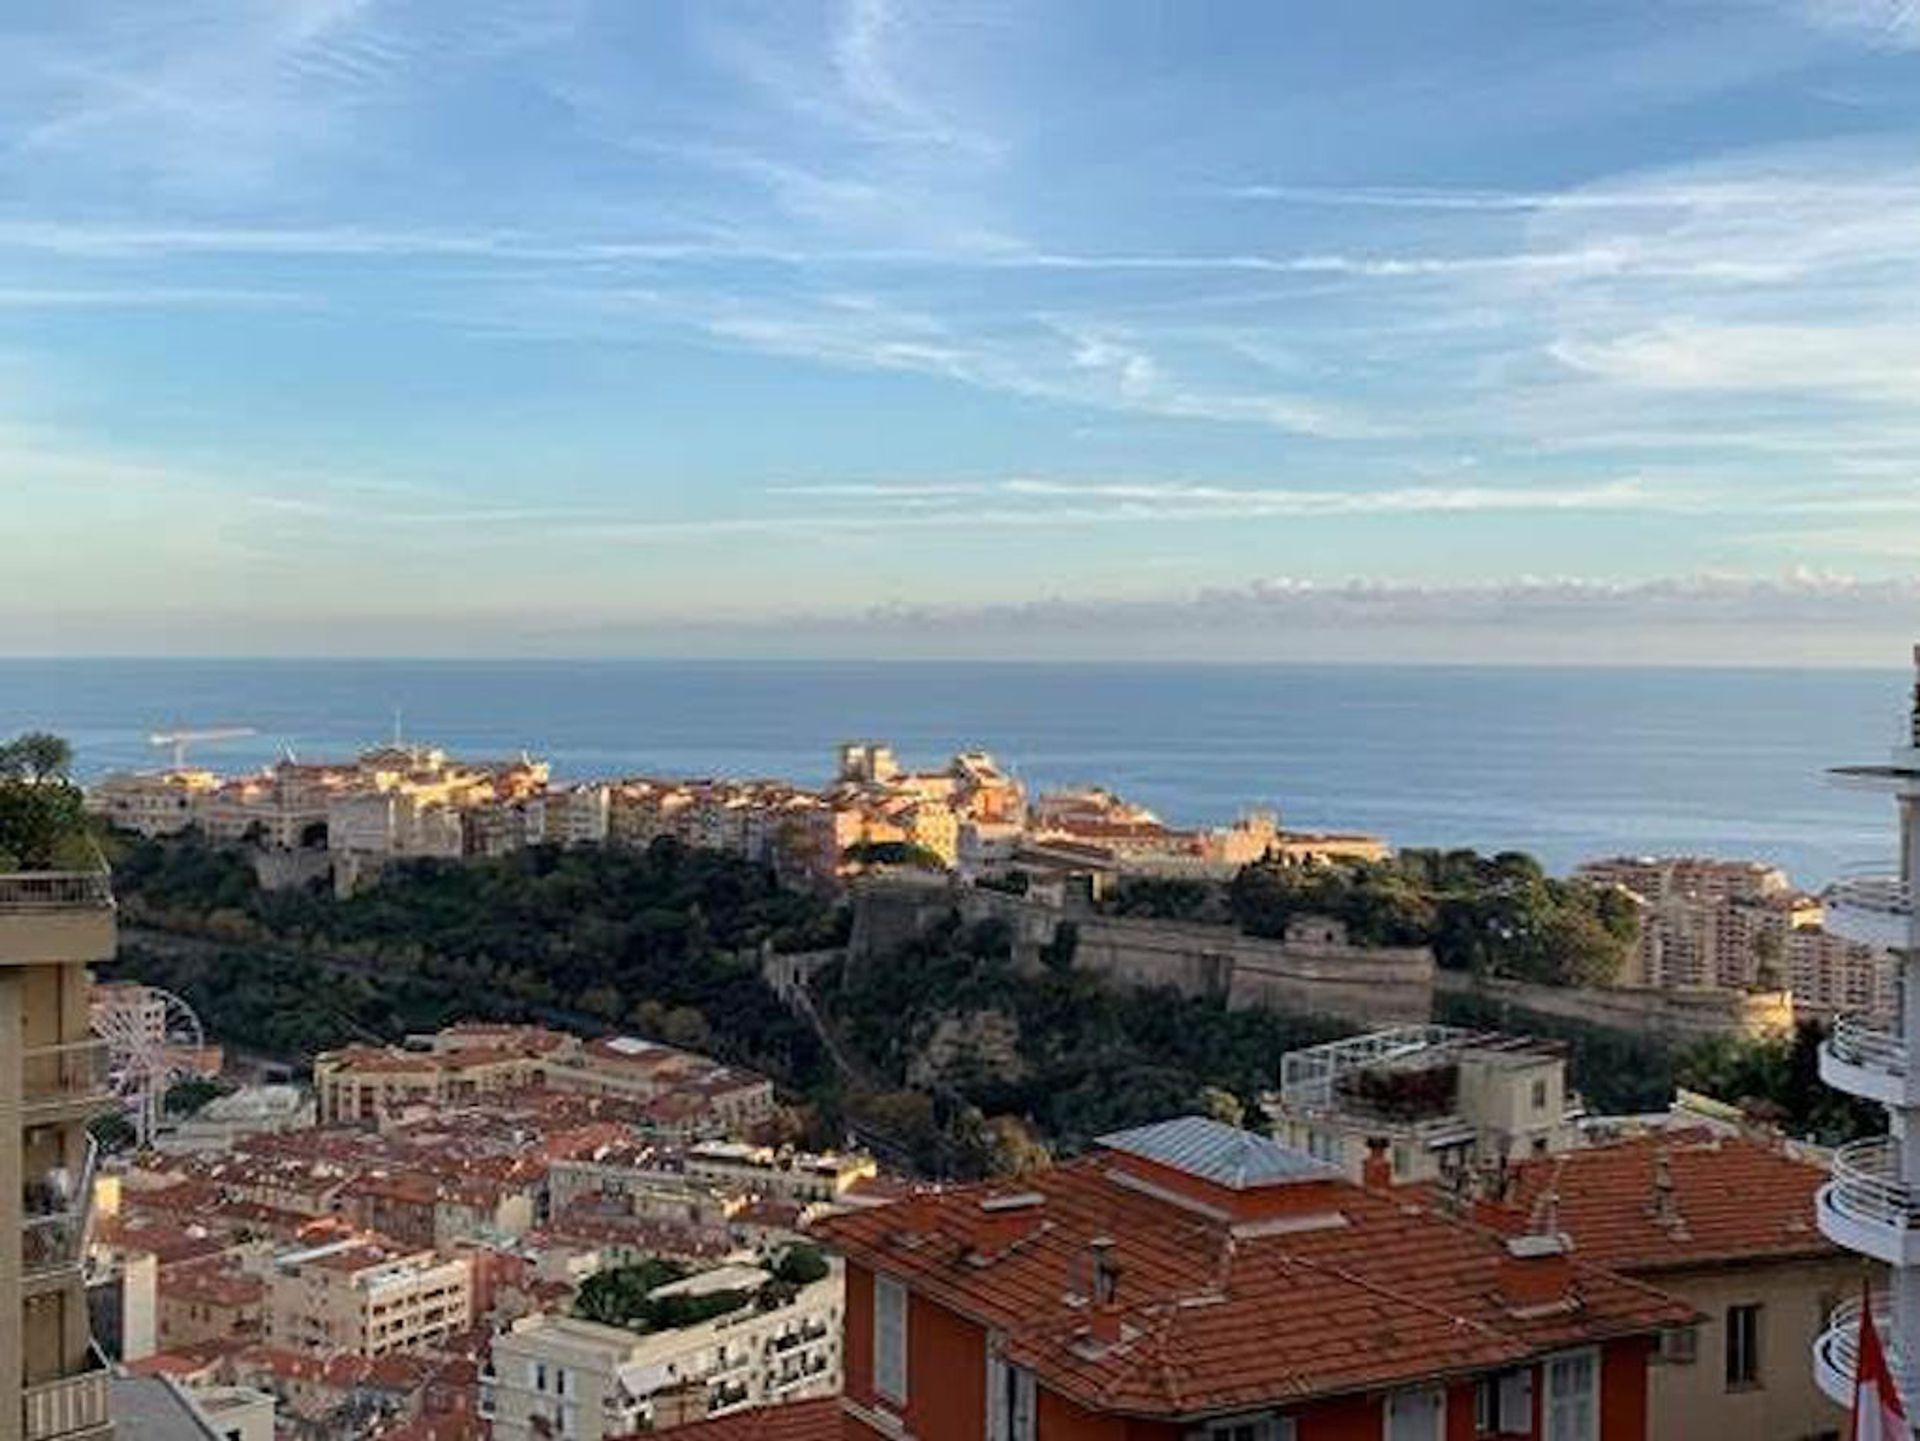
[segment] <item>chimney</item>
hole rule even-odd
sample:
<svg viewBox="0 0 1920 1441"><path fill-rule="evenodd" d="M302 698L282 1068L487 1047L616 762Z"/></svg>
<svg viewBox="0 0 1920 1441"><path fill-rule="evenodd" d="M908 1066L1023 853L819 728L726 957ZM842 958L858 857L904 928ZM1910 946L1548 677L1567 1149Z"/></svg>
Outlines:
<svg viewBox="0 0 1920 1441"><path fill-rule="evenodd" d="M1120 1273L1111 1256L1114 1243L1111 1237L1100 1235L1090 1241L1092 1257L1089 1333L1091 1341L1100 1346L1116 1346L1123 1339L1118 1296Z"/></svg>
<svg viewBox="0 0 1920 1441"><path fill-rule="evenodd" d="M1370 1137L1366 1143L1368 1153L1362 1165L1362 1184L1369 1189L1388 1189L1392 1183L1392 1165L1388 1153L1388 1140L1381 1137Z"/></svg>
<svg viewBox="0 0 1920 1441"><path fill-rule="evenodd" d="M1667 1148L1663 1146L1655 1150L1652 1215L1656 1222L1663 1225L1673 1225L1679 1220L1670 1154Z"/></svg>

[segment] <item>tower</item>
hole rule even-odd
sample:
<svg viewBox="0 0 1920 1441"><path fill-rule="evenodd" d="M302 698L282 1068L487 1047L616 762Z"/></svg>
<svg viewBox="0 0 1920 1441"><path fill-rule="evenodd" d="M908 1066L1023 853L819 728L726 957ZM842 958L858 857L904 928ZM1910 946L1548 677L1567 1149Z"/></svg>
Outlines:
<svg viewBox="0 0 1920 1441"><path fill-rule="evenodd" d="M1900 842L1897 861L1849 872L1828 892L1825 928L1846 939L1889 949L1899 958L1898 1023L1888 1031L1854 1018L1842 1018L1820 1051L1820 1074L1826 1084L1887 1109L1886 1134L1849 1143L1834 1154L1831 1179L1819 1192L1816 1218L1823 1234L1840 1246L1886 1263L1890 1272L1887 1286L1871 1297L1874 1318L1909 1417L1920 1416L1920 917L1913 902L1920 893L1920 650L1915 648L1916 681L1909 719L1887 764L1841 767L1831 773L1837 784L1891 795L1897 808ZM1829 1327L1815 1342L1815 1379L1823 1392L1842 1405L1851 1405L1857 1367L1861 1301L1856 1298L1837 1307Z"/></svg>
<svg viewBox="0 0 1920 1441"><path fill-rule="evenodd" d="M105 1044L89 1033L89 964L113 956L116 920L105 867L89 871L30 871L0 875L0 1441L101 1441L110 1436L108 1376L91 1342L84 1273L95 1154L87 1122L111 1103Z"/></svg>

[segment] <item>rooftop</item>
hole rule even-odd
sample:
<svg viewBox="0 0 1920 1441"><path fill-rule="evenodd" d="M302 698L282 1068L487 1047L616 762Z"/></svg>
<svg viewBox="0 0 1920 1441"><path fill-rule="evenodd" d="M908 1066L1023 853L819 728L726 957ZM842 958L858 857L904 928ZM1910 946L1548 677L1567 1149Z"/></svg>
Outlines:
<svg viewBox="0 0 1920 1441"><path fill-rule="evenodd" d="M1024 1178L1018 1199L976 1185L825 1219L818 1233L855 1263L899 1278L929 1300L1005 1334L1008 1359L1034 1372L1047 1387L1101 1412L1186 1419L1515 1365L1565 1347L1687 1323L1692 1308L1554 1247L1518 1256L1498 1233L1418 1200L1299 1172L1251 1140L1238 1167L1227 1138L1183 1120L1083 1158ZM1116 1283L1109 1306L1086 1296L1096 1253L1104 1254ZM1208 1137L1187 1151L1169 1140Z"/></svg>
<svg viewBox="0 0 1920 1441"><path fill-rule="evenodd" d="M1475 1205L1475 1218L1506 1232L1522 1230L1547 1191L1555 1192L1558 1224L1588 1261L1634 1275L1762 1257L1782 1259L1841 1254L1815 1228L1815 1193L1827 1178L1824 1169L1755 1140L1694 1129L1638 1137L1523 1162L1510 1173L1511 1187L1504 1200Z"/></svg>
<svg viewBox="0 0 1920 1441"><path fill-rule="evenodd" d="M1261 1135L1200 1116L1188 1116L1100 1136L1098 1144L1111 1151L1129 1154L1238 1190L1269 1185L1331 1178L1338 1169Z"/></svg>

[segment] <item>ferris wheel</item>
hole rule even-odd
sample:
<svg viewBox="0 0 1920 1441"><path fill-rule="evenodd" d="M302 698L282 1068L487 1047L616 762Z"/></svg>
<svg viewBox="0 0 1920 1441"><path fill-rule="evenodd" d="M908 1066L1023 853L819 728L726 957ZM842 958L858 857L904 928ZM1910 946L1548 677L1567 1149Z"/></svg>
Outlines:
<svg viewBox="0 0 1920 1441"><path fill-rule="evenodd" d="M111 988L111 995L95 1005L92 1018L95 1031L107 1041L111 1090L120 1098L133 1125L138 1146L145 1147L158 1131L167 1091L175 1080L199 1073L205 1052L204 1030L194 1010L178 995L158 987L138 985Z"/></svg>

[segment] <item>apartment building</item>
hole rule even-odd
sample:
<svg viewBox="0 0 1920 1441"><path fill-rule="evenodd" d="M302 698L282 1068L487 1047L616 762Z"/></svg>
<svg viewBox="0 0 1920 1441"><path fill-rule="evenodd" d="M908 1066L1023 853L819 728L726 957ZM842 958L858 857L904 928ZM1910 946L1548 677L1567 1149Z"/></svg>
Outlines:
<svg viewBox="0 0 1920 1441"><path fill-rule="evenodd" d="M1777 1146L1746 1138L1685 1129L1644 1135L1521 1164L1501 1181L1500 1193L1472 1205L1473 1218L1512 1234L1549 1206L1580 1257L1673 1295L1700 1313L1697 1324L1667 1332L1649 1375L1650 1441L1689 1441L1705 1437L1738 1437L1745 1441L1797 1441L1838 1434L1843 1417L1818 1388L1807 1358L1840 1303L1855 1300L1883 1268L1832 1244L1816 1228L1816 1195L1828 1178L1826 1168Z"/></svg>
<svg viewBox="0 0 1920 1441"><path fill-rule="evenodd" d="M724 1416L756 1407L834 1395L841 1389L844 1286L839 1271L801 1288L792 1300L763 1309L752 1301L725 1315L687 1326L642 1334L570 1316L534 1315L517 1322L493 1342L491 1370L482 1374L482 1414L490 1418L495 1441L529 1441L554 1435L580 1441L635 1434L674 1420ZM728 1265L655 1292L735 1290L751 1294L769 1278L760 1268Z"/></svg>
<svg viewBox="0 0 1920 1441"><path fill-rule="evenodd" d="M0 1049L0 1441L63 1441L67 1438L104 1438L110 1434L108 1378L92 1346L84 1275L95 1153L86 1124L110 1104L104 1044L90 1035L90 964L110 959L115 951L115 909L106 870L85 872L38 871L0 875L0 1035L14 1039Z"/></svg>
<svg viewBox="0 0 1920 1441"><path fill-rule="evenodd" d="M415 1047L350 1046L315 1057L314 1083L321 1124L382 1125L412 1109L463 1104L533 1086L642 1104L641 1122L667 1135L688 1138L740 1135L773 1116L775 1105L772 1085L768 1078L669 1046L626 1035L587 1040L537 1027L459 1025L420 1039Z"/></svg>
<svg viewBox="0 0 1920 1441"><path fill-rule="evenodd" d="M1266 1097L1263 1105L1278 1140L1359 1180L1376 1154L1394 1183L1419 1181L1521 1157L1560 1153L1578 1144L1583 1105L1567 1083L1566 1049L1562 1043L1434 1025L1389 1027L1285 1054L1281 1062L1282 1088Z"/></svg>
<svg viewBox="0 0 1920 1441"><path fill-rule="evenodd" d="M732 1211L709 1201L709 1197L761 1201L805 1207L836 1202L861 1183L879 1175L876 1161L862 1153L807 1153L731 1141L702 1141L685 1147L639 1143L600 1149L591 1155L553 1161L549 1170L549 1199L556 1215L579 1201L615 1201L637 1213L723 1224Z"/></svg>
<svg viewBox="0 0 1920 1441"><path fill-rule="evenodd" d="M1687 856L1615 856L1586 862L1575 869L1574 876L1597 885L1619 885L1652 902L1675 896L1754 902L1791 893L1791 880L1781 868L1760 861Z"/></svg>
<svg viewBox="0 0 1920 1441"><path fill-rule="evenodd" d="M104 819L116 829L150 838L180 834L196 823L196 808L202 797L218 789L220 779L210 771L196 769L110 774L89 789L86 809Z"/></svg>
<svg viewBox="0 0 1920 1441"><path fill-rule="evenodd" d="M1694 1322L1692 1308L1590 1263L1550 1226L1508 1239L1376 1186L1357 1186L1302 1152L1202 1117L1186 1117L1105 1136L1088 1156L1008 1183L957 1187L821 1222L820 1235L846 1257L846 1435L941 1441L1051 1441L1122 1434L1134 1441L1328 1441L1359 1437L1425 1441L1480 1435L1551 1441L1640 1441L1648 1435L1648 1363L1664 1330Z"/></svg>
<svg viewBox="0 0 1920 1441"><path fill-rule="evenodd" d="M156 1341L161 1350L171 1351L209 1341L258 1340L264 1331L266 1281L226 1257L213 1260L166 1267L156 1272Z"/></svg>
<svg viewBox="0 0 1920 1441"><path fill-rule="evenodd" d="M285 1254L275 1258L267 1283L266 1336L272 1346L321 1355L345 1353L374 1357L438 1344L471 1325L471 1263L463 1257L442 1259L430 1250L401 1249L376 1238L355 1237Z"/></svg>

